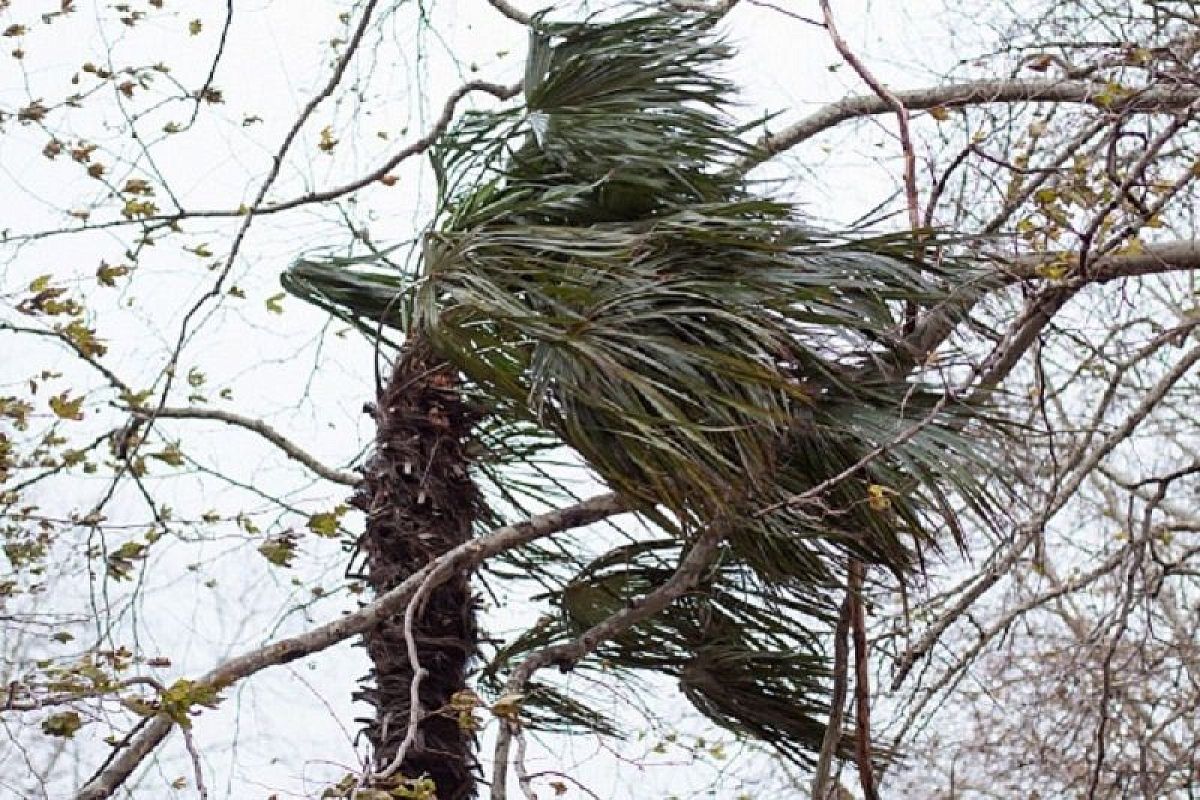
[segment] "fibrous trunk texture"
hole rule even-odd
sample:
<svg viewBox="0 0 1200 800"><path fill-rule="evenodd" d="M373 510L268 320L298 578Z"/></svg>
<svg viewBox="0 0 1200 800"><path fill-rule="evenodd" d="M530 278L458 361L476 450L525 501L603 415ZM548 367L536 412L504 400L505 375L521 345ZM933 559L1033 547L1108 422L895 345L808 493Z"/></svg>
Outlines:
<svg viewBox="0 0 1200 800"><path fill-rule="evenodd" d="M437 358L418 336L405 344L373 411L377 425L376 448L352 504L367 513L366 530L358 546L365 560L365 576L376 594L384 593L430 562L469 539L482 506L479 493L470 476L468 449L473 419L454 371ZM467 574L462 574L436 588L416 614L413 629L417 658L425 673L419 685L418 734L405 752L395 779L428 777L435 783L439 800L461 800L474 796L473 733L463 727L451 705L453 696L466 688L467 668L476 651L475 605ZM355 697L374 706L374 717L364 720L366 734L373 748L376 770L384 770L396 759L410 722L410 692L413 676L402 612L365 634L365 645L374 666ZM395 780L382 782L375 788L391 788Z"/></svg>

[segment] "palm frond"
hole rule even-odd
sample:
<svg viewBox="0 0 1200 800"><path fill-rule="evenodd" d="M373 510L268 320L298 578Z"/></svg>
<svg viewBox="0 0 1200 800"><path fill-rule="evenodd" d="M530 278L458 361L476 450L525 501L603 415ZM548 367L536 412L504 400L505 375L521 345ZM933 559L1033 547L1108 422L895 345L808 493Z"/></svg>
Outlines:
<svg viewBox="0 0 1200 800"><path fill-rule="evenodd" d="M822 637L832 623L834 587L844 586L841 563L851 554L900 573L911 565L913 549L955 523L955 506L989 514L987 454L964 426L978 411L940 402L940 394L874 367L887 361L905 303L934 307L975 276L953 259L919 264L912 235L836 235L807 226L788 204L757 195L730 167L751 150L729 116L734 88L718 71L730 52L706 19L663 12L610 23L560 24L534 18L523 107L467 115L439 144L433 159L439 186L439 217L424 239L418 279L363 263L300 262L286 276L288 288L357 324L386 325L421 337L461 373L491 435L495 483L503 486L514 464L527 464L566 446L610 487L639 502L669 539L616 547L590 564L534 547L510 555L510 563L544 586L556 613L496 653L483 682L532 649L571 637L664 581L678 559L680 542L715 519L734 520L720 564L670 610L601 645L596 655L619 670L651 670L676 677L698 708L721 725L768 740L788 757L803 761L821 739L827 678ZM590 712L547 690L539 707L545 718L585 724ZM876 458L805 505L780 503L826 483L877 450Z"/></svg>

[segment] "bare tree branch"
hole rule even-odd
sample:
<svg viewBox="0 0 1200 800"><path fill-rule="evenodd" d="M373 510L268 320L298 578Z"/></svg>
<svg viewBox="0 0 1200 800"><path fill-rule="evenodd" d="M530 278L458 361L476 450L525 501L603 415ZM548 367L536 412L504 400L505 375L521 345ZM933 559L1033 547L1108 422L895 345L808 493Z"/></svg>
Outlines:
<svg viewBox="0 0 1200 800"><path fill-rule="evenodd" d="M658 614L696 585L717 553L724 534L724 526L714 523L697 539L670 578L658 588L590 628L573 641L543 648L529 655L513 672L505 686L505 694L520 695L530 679L538 670L554 664L565 671L602 644L641 622ZM519 722L505 720L496 745L492 779L491 800L505 800L510 743Z"/></svg>
<svg viewBox="0 0 1200 800"><path fill-rule="evenodd" d="M1071 476L1065 480L1035 519L1017 531L1013 543L1003 555L998 555L979 578L974 581L951 607L934 621L916 643L900 658L892 684L893 691L899 688L915 664L928 653L948 628L1005 575L1049 522L1066 504L1092 472L1116 446L1125 440L1200 359L1200 347L1192 349L1182 358L1153 386L1148 389L1138 404L1122 423L1107 436L1094 451L1075 468Z"/></svg>
<svg viewBox="0 0 1200 800"><path fill-rule="evenodd" d="M492 556L558 532L590 524L629 510L629 505L616 494L604 494L566 508L542 514L520 523L499 528L484 536L461 545L413 574L395 588L354 612L295 636L281 639L225 661L197 680L197 684L222 689L269 667L286 663L320 651L365 631L401 610L425 582L441 583L458 571L471 570ZM152 720L141 733L100 772L91 778L77 793L76 800L100 800L111 796L166 737L174 725L169 716L159 715Z"/></svg>
<svg viewBox="0 0 1200 800"><path fill-rule="evenodd" d="M979 105L1048 102L1085 104L1111 112L1156 112L1185 108L1200 99L1200 90L1189 86L1156 86L1116 99L1104 94L1102 85L1083 81L1065 80L1013 80L979 81L893 92L895 99L908 110L957 107ZM766 136L758 141L758 151L739 164L739 169L749 169L764 161L846 121L869 116L894 112L895 108L877 94L852 97L827 105L776 134Z"/></svg>
<svg viewBox="0 0 1200 800"><path fill-rule="evenodd" d="M1045 280L1038 272L1049 263L1064 264L1070 276L1050 287L1070 295L1086 284L1099 284L1121 279L1178 271L1200 269L1200 240L1177 240L1143 246L1138 252L1108 255L1091 262L1086 277L1070 267L1079 262L1077 253L1050 252L1014 260L992 255L999 268L994 274L965 288L959 300L946 303L927 312L918 322L912 333L905 337L898 348L899 357L893 367L896 374L905 373L929 357L953 332L972 307L990 292L1026 280ZM1031 340L1024 341L1027 347Z"/></svg>
<svg viewBox="0 0 1200 800"><path fill-rule="evenodd" d="M860 784L866 800L879 800L872 763L870 708L870 669L863 597L865 566L861 560L853 559L849 568L848 596L850 603L850 621L855 660L855 752Z"/></svg>
<svg viewBox="0 0 1200 800"><path fill-rule="evenodd" d="M832 669L833 685L830 703L830 715L823 739L814 774L813 789L813 800L829 800L832 789L830 785L832 763L842 739L848 681L849 661L849 644L848 640L852 610L852 591L848 588L841 607L839 617L834 632L834 652Z"/></svg>
<svg viewBox="0 0 1200 800"><path fill-rule="evenodd" d="M486 0L490 5L507 18L522 25L528 25L531 20L531 15L522 12L506 0Z"/></svg>
<svg viewBox="0 0 1200 800"><path fill-rule="evenodd" d="M835 47L843 58L868 85L879 99L894 111L897 119L900 143L904 159L904 184L910 227L914 231L920 228L920 215L916 176L916 156L910 132L908 110L903 101L874 76L864 63L851 49L838 30L828 0L820 0L824 24Z"/></svg>
<svg viewBox="0 0 1200 800"><path fill-rule="evenodd" d="M152 416L162 419L189 419L218 421L256 433L280 449L290 458L300 463L321 477L332 482L352 486L358 483L360 477L356 472L334 469L323 464L264 421L215 408L189 407L164 407L155 411L147 409L133 409L132 413L139 419L148 419Z"/></svg>

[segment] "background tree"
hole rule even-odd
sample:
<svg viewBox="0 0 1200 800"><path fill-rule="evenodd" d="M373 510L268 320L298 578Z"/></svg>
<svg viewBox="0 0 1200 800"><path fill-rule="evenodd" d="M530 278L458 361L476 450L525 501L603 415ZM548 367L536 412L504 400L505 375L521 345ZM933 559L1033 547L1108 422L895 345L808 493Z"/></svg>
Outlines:
<svg viewBox="0 0 1200 800"><path fill-rule="evenodd" d="M281 264L373 276L401 274L414 236L438 210L448 242L480 230L503 257L494 229L449 222L480 184L479 151L466 147L457 191L434 193L418 157L481 126L521 124L515 88L528 16L500 1L478 9L479 21L513 20L485 38L439 7L331 4L328 16L270 8L191 19L164 2L106 8L0 9L16 79L3 81L3 162L10 180L0 327L6 340L0 470L4 496L5 790L16 796L60 796L97 775L93 790L243 796L250 785L302 796L379 768L328 734L354 716L347 679L362 661L333 646L366 631L385 631L434 586L461 609L461 570L482 566L485 625L518 647L483 641L505 660L552 643L593 659L520 702L484 679L455 709L511 736L519 790L586 792L613 779L571 752L579 740L617 748L605 735L529 740L531 728L555 720L644 731L615 755L646 765L685 758L724 791L812 795L808 776L770 770L745 735L726 740L642 696L674 690L644 668L675 674L712 719L755 732L710 697L715 682L668 662L696 654L663 646L668 630L620 626L693 578L679 546L617 514L627 506L600 488L549 444L566 440L608 482L639 474L559 426L536 438L527 393L459 362L467 383L427 388L493 399L473 422L490 530L403 578L377 558L366 573L383 595L359 608L364 581L340 576L361 524L344 501L373 432L360 411L379 328L364 336L298 308L274 284ZM925 552L925 585L901 594L887 571L871 570L860 591L832 590L850 576L830 571L819 607L829 627L812 648L835 653L829 690L907 758L864 778L896 793L1166 795L1185 791L1193 775L1194 723L1186 713L1195 659L1190 427L1193 240L1195 20L1186 2L1023 4L1009 12L970 8L945 61L930 47L926 82L896 40L865 47L859 26L895 11L810 7L780 10L746 0L714 9L749 60L733 62L749 88L739 140L762 150L723 154L825 216L823 227L892 231L944 227L967 239L924 238L920 298L875 283L893 304L910 298L907 319L868 314L813 352L926 386L984 387L992 415L1013 421L1013 445L992 456L1012 479L1002 522L979 527L951 496L970 559ZM447 289L410 306L430 321L457 307L462 330L525 359L529 332L466 324L499 317L473 303L505 297L504 275L482 296L477 274L450 258L448 272L418 285ZM798 39L830 48L826 101L842 86L849 95L806 116L754 117L794 102L751 77ZM763 608L747 573L712 573L678 602L743 616ZM823 488L859 492L860 508L902 503L896 482L853 474ZM865 468L883 469L907 428L887 412ZM268 28L327 48L272 56ZM312 85L281 103L277 63ZM491 93L500 117L463 117L457 107ZM373 737L383 753L402 731L377 717ZM815 527L828 534L841 518L798 503ZM701 532L678 504L657 525ZM571 114L534 118L553 142ZM834 735L817 754L830 773L841 764ZM733 661L735 675L770 681L777 672ZM543 163L522 177L551 192ZM738 746L734 767L701 770ZM562 273L562 258L544 255L542 271ZM575 174L559 202L581 196ZM597 624L615 639L579 637ZM490 161L507 172L519 151ZM958 263L986 264L965 280ZM531 599L526 574L548 595ZM620 524L569 531L611 517Z"/></svg>

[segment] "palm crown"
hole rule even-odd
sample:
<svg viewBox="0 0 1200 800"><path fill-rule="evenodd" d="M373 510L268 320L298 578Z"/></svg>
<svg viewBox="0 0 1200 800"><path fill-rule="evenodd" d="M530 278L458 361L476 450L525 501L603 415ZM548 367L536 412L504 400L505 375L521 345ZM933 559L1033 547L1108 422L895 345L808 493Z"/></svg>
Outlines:
<svg viewBox="0 0 1200 800"><path fill-rule="evenodd" d="M440 195L438 219L424 238L419 275L360 260L301 261L284 276L289 290L367 328L382 324L423 339L464 376L465 390L484 414L479 436L491 453L488 475L505 493L506 470L565 446L656 525L662 537L619 545L595 559L533 546L509 557L559 611L497 653L482 675L486 683L529 649L569 638L661 583L697 531L720 523L726 530L720 561L671 609L605 644L598 653L608 666L674 675L695 707L721 725L762 739L800 761L821 741L826 674L822 640L847 554L903 573L918 550L965 505L986 512L987 500L976 477L984 454L963 436L964 412L921 386L875 367L898 331L897 307L938 303L965 276L955 263L917 264L912 237L835 235L803 224L790 205L763 197L736 168L752 150L726 112L735 90L718 72L730 52L708 18L652 13L613 23L560 24L534 18L521 107L465 116L433 154ZM607 721L545 684L529 700L533 722L606 728ZM809 504L782 502L829 483ZM832 483L876 449L878 456Z"/></svg>

